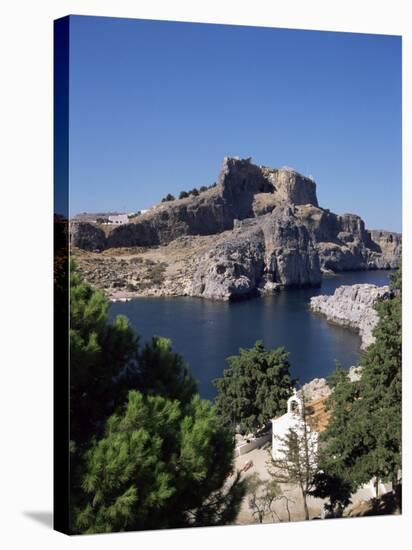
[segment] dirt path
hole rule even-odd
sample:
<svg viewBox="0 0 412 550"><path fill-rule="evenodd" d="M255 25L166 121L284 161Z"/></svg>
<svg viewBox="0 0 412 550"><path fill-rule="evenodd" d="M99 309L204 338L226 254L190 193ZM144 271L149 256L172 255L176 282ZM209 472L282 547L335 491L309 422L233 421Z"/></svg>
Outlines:
<svg viewBox="0 0 412 550"><path fill-rule="evenodd" d="M270 445L266 448L256 449L246 454L235 459L235 466L237 470L241 470L249 460L253 462L253 466L244 473L242 473L242 479L247 479L256 474L263 480L270 480L270 475L267 467L267 463L270 458ZM287 497L290 514L290 521L296 521L303 520L304 516L302 499L296 486L288 485L282 485L281 490L284 497ZM264 519L263 523L270 523L282 521L289 521L289 516L286 504L286 498L280 498L272 507L275 513L267 515ZM257 517L252 514L253 510L249 507L249 499L247 495L242 504L240 512L236 523L243 524L258 523ZM312 518L321 516L323 512L323 500L309 497L308 501L310 516Z"/></svg>

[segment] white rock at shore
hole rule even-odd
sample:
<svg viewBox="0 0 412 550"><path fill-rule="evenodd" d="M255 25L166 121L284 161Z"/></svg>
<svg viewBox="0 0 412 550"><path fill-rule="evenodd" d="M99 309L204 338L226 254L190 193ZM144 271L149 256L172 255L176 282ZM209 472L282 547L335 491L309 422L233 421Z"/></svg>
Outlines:
<svg viewBox="0 0 412 550"><path fill-rule="evenodd" d="M314 401L318 399L327 397L331 394L331 390L325 378L316 378L311 381L303 385L301 389L298 393L300 396L303 391L303 393L306 401L309 402Z"/></svg>
<svg viewBox="0 0 412 550"><path fill-rule="evenodd" d="M372 284L357 284L353 285L343 285L336 289L334 295L322 295L310 298L310 307L314 311L325 315L328 320L337 324L358 329L362 340L361 348L366 349L374 340L372 332L378 321L378 315L373 306L377 300L390 298L391 294L390 286L384 286L380 287Z"/></svg>
<svg viewBox="0 0 412 550"><path fill-rule="evenodd" d="M358 366L360 365L356 366L351 366L348 372L348 376L350 381L353 382L359 381L361 379L362 373L362 366Z"/></svg>

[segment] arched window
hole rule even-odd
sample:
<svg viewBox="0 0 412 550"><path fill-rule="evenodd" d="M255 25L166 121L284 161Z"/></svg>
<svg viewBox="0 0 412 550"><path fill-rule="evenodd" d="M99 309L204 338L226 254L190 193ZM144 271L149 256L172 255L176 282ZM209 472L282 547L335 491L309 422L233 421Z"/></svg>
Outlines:
<svg viewBox="0 0 412 550"><path fill-rule="evenodd" d="M289 399L287 405L287 412L295 415L302 414L302 403L300 399L297 395L295 390L294 395L292 395Z"/></svg>
<svg viewBox="0 0 412 550"><path fill-rule="evenodd" d="M295 401L291 401L290 407L290 411L295 414L299 412L299 406L298 402L294 400Z"/></svg>

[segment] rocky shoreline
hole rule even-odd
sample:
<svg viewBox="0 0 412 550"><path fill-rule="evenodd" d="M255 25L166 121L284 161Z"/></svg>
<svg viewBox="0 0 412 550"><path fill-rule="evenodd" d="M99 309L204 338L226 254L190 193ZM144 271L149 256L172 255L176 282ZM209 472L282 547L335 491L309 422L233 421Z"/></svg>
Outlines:
<svg viewBox="0 0 412 550"><path fill-rule="evenodd" d="M401 251L401 235L387 231L367 230L362 219L354 214L335 214L318 205L315 181L289 168L271 168L255 165L248 159L225 157L217 185L195 196L162 203L122 225L113 227L83 222L72 222L70 229L72 250L84 278L114 298L121 291L123 297L154 296L192 296L220 300L233 300L279 290L286 287L321 286L322 274L350 270L387 269L398 267Z"/></svg>
<svg viewBox="0 0 412 550"><path fill-rule="evenodd" d="M393 294L388 286L384 286L380 287L372 284L357 284L353 285L343 285L336 289L333 295L322 295L310 298L310 307L312 311L325 315L328 321L344 326L347 326L358 330L361 338L361 349L366 349L374 340L372 333L379 319L376 311L373 306L377 301L389 298Z"/></svg>

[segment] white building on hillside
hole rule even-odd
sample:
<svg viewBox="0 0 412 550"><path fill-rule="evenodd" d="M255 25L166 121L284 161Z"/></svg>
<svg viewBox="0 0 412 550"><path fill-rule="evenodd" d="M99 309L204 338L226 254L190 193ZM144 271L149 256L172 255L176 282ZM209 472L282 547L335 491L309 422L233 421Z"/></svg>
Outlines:
<svg viewBox="0 0 412 550"><path fill-rule="evenodd" d="M287 406L287 412L280 417L272 419L272 456L274 460L284 459L285 455L284 451L285 443L285 438L292 429L300 438L304 435L305 426L303 406L303 402L297 394L295 390L293 395L288 399ZM316 452L319 433L315 430L312 422L306 421L306 428L310 446L314 453ZM306 411L305 417L309 411Z"/></svg>
<svg viewBox="0 0 412 550"><path fill-rule="evenodd" d="M129 223L129 221L128 214L120 214L116 215L112 215L108 217L109 223L110 224L120 225L124 224Z"/></svg>
<svg viewBox="0 0 412 550"><path fill-rule="evenodd" d="M327 396L322 397L305 404L305 410L303 410L303 401L297 394L295 389L294 394L290 397L287 403L287 412L282 416L272 419L272 456L274 460L285 460L285 438L288 434L289 430L293 430L301 439L304 433L305 423L308 436L309 455L316 461L318 440L320 434L327 426L332 413L325 410L325 403ZM370 482L363 485L351 496L353 504L362 500L367 500L376 495L376 485L373 478ZM391 484L387 484L379 483L378 492L381 495L391 490ZM302 456L304 459L304 446L302 442Z"/></svg>

